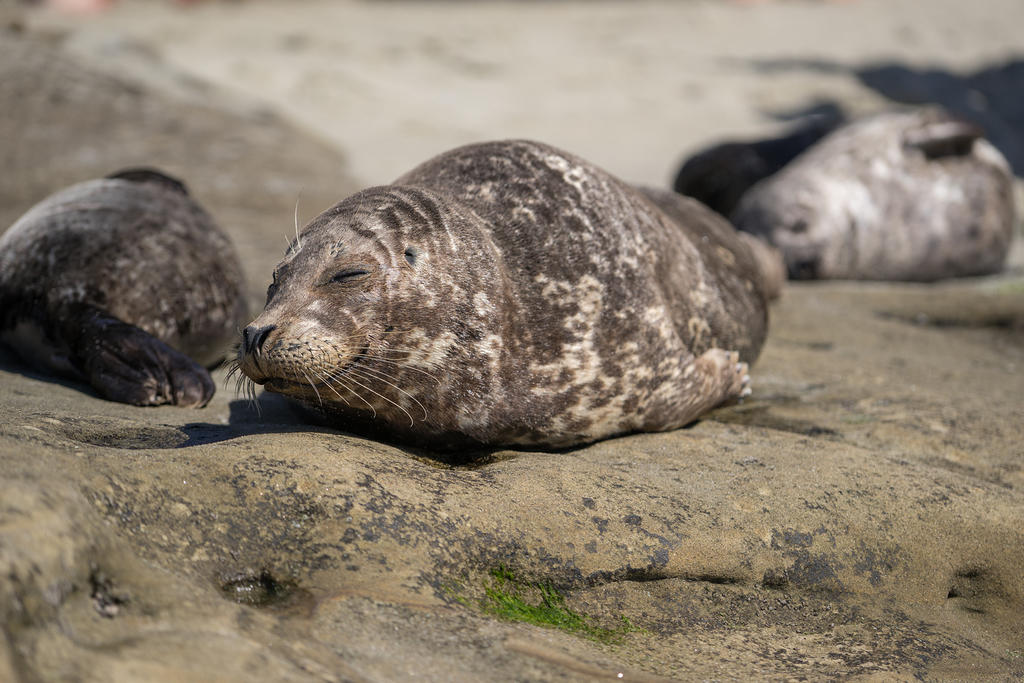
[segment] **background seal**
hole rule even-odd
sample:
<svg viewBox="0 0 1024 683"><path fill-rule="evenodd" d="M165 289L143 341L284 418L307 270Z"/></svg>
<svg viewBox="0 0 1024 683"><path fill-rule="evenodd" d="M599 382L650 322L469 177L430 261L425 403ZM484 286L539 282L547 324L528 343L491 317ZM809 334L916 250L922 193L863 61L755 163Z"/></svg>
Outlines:
<svg viewBox="0 0 1024 683"><path fill-rule="evenodd" d="M107 399L139 405L175 404L189 406L205 406L216 389L204 365L220 362L244 315L241 268L231 242L177 180L150 169L128 169L104 179L86 181L57 192L30 209L0 239L0 338L29 362L42 369L83 379Z"/></svg>
<svg viewBox="0 0 1024 683"><path fill-rule="evenodd" d="M1015 219L1012 173L1005 158L983 137L979 127L954 117L937 106L910 111L884 113L853 122L831 133L775 174L750 188L731 217L737 227L766 239L783 252L790 278L931 281L951 277L988 274L1001 271L1009 250Z"/></svg>

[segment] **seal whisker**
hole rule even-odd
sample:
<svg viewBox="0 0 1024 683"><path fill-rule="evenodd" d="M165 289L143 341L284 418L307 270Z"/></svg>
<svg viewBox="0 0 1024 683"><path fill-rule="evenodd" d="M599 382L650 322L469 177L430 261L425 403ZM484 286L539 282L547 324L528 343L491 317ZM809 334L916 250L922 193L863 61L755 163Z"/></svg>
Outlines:
<svg viewBox="0 0 1024 683"><path fill-rule="evenodd" d="M410 426L414 426L415 422L408 410L396 402L357 380L351 376L352 370L351 370L345 375L354 383L370 392L399 409L410 419ZM371 378L363 377L363 379L369 379Z"/></svg>
<svg viewBox="0 0 1024 683"><path fill-rule="evenodd" d="M442 370L442 365L426 358L419 358L406 356L395 359L390 359L377 356L371 359L376 362L389 364L413 371L425 376L438 384L442 383L440 379L431 371Z"/></svg>
<svg viewBox="0 0 1024 683"><path fill-rule="evenodd" d="M401 347L385 346L380 348L380 352L407 353L411 355L415 354L419 354L422 356L429 356L428 352L423 350L409 347Z"/></svg>
<svg viewBox="0 0 1024 683"><path fill-rule="evenodd" d="M314 391L321 406L323 406L323 401L318 390L317 389L315 384L311 378L304 372L301 373L306 380Z"/></svg>
<svg viewBox="0 0 1024 683"><path fill-rule="evenodd" d="M313 371L313 374L326 386L341 400L347 405L350 405L346 398L340 394L332 383L332 381L337 383L344 389L352 393L350 388L336 378L332 378L329 373L322 371Z"/></svg>
<svg viewBox="0 0 1024 683"><path fill-rule="evenodd" d="M387 330L368 332L364 330L360 330L346 335L337 336L336 341L341 342L347 341L353 339L365 339L373 341L380 337L387 335L396 335L407 331L406 330L388 329Z"/></svg>
<svg viewBox="0 0 1024 683"><path fill-rule="evenodd" d="M296 246L299 251L302 247L299 233L298 224L298 214L299 204L301 197L301 189L297 196L295 204L294 213L294 219L295 241Z"/></svg>
<svg viewBox="0 0 1024 683"><path fill-rule="evenodd" d="M403 363L399 361L378 357L373 358L374 363L385 363L397 366L402 369L417 372L429 378L439 385L441 384L440 379L434 375L434 374L420 368Z"/></svg>
<svg viewBox="0 0 1024 683"><path fill-rule="evenodd" d="M423 418L424 422L428 417L428 412L421 402L414 396L410 393L390 380L395 378L375 370L363 367L353 368L350 372L368 379L376 379L389 385L408 397L423 411Z"/></svg>
<svg viewBox="0 0 1024 683"><path fill-rule="evenodd" d="M226 381L230 381L236 377L240 372L240 362L236 359L229 360L228 363L229 368L225 378Z"/></svg>
<svg viewBox="0 0 1024 683"><path fill-rule="evenodd" d="M250 408L255 408L258 416L262 416L262 409L257 397L257 392L255 383L251 379L245 378L248 381L244 381L243 385L245 390L245 395Z"/></svg>
<svg viewBox="0 0 1024 683"><path fill-rule="evenodd" d="M384 347L376 352L379 353L406 354L407 358L422 360L430 358L430 353L420 349L391 347ZM432 367L439 367L442 365L441 361L430 361L429 365Z"/></svg>
<svg viewBox="0 0 1024 683"><path fill-rule="evenodd" d="M425 350L420 348L410 347L404 347L387 345L381 347L381 350L403 351L419 353L424 354L428 354L429 352Z"/></svg>
<svg viewBox="0 0 1024 683"><path fill-rule="evenodd" d="M246 377L240 371L240 362L236 359L228 361L228 370L225 376L225 381L229 383L234 380L237 386L242 377Z"/></svg>
<svg viewBox="0 0 1024 683"><path fill-rule="evenodd" d="M255 382L244 373L241 368L241 362L237 356L227 362L229 368L225 378L226 383L234 380L235 385L234 390L235 394L243 396L250 408L254 408L258 414L262 414L261 408L256 398L256 393Z"/></svg>
<svg viewBox="0 0 1024 683"><path fill-rule="evenodd" d="M372 404L371 404L361 395L356 391L347 385L341 378L330 372L327 372L327 378L331 381L336 382L345 389L364 402L372 412L372 418L376 419L376 411Z"/></svg>

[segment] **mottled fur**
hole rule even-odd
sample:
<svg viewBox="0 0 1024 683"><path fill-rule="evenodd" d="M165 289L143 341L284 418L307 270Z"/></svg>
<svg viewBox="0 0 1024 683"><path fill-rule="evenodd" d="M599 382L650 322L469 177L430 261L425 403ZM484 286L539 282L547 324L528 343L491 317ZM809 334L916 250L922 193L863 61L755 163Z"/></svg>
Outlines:
<svg viewBox="0 0 1024 683"><path fill-rule="evenodd" d="M731 219L739 228L763 237L783 251L790 277L798 279L828 278L929 281L950 277L986 274L1001 270L1008 252L1014 223L1013 181L1007 161L981 136L981 131L935 107L912 111L886 113L854 122L832 133L773 176L755 185L744 197Z"/></svg>
<svg viewBox="0 0 1024 683"><path fill-rule="evenodd" d="M147 169L132 169L108 178L83 182L53 194L28 211L0 238L0 338L39 368L87 380L107 399L143 405L159 404L204 405L215 391L208 372L189 357L206 364L221 360L244 315L241 268L231 243L177 180Z"/></svg>
<svg viewBox="0 0 1024 683"><path fill-rule="evenodd" d="M756 273L761 291L771 300L779 297L786 279L785 265L780 251L750 233L739 232L716 212L709 210L703 202L665 190L644 187L640 190L657 206L678 224L688 234L690 239L702 244L702 255L716 264L712 267L719 272L734 269L746 274ZM722 283L725 288L740 283L746 284L747 280L725 279ZM748 245L748 250L736 249L735 244L737 237ZM737 303L746 299L737 292L726 296L736 296Z"/></svg>
<svg viewBox="0 0 1024 683"><path fill-rule="evenodd" d="M694 216L696 224L684 227L657 208L642 193L576 157L536 142L512 141L466 146L433 158L388 186L370 188L346 199L308 223L276 270L265 310L245 332L239 360L241 370L254 381L318 409L339 427L433 448L497 445L566 447L626 432L677 428L745 390L745 363L756 359L766 333L766 303L748 246L712 211L680 197L682 216ZM701 239L700 221L721 222L721 238Z"/></svg>

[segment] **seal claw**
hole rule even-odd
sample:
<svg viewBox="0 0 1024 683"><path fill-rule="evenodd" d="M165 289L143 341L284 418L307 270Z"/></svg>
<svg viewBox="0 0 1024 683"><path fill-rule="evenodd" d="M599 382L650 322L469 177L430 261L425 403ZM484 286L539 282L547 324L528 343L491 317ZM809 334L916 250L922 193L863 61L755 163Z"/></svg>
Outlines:
<svg viewBox="0 0 1024 683"><path fill-rule="evenodd" d="M135 405L153 405L172 404L182 406L204 407L215 393L215 386L208 372L189 358L141 329L111 317L95 316L83 330L83 343L80 351L83 370L92 386L105 398Z"/></svg>

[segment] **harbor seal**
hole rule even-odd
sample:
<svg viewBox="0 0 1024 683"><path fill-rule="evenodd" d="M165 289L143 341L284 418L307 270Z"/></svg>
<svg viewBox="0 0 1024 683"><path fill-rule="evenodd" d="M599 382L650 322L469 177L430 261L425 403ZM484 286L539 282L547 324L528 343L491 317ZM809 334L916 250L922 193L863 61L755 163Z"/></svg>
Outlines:
<svg viewBox="0 0 1024 683"><path fill-rule="evenodd" d="M724 216L728 216L735 208L745 192L757 182L775 173L843 122L844 117L840 109L822 106L820 111L792 127L781 136L761 140L725 142L697 151L682 164L673 181L673 189L678 193L695 198Z"/></svg>
<svg viewBox="0 0 1024 683"><path fill-rule="evenodd" d="M782 250L791 279L847 279L932 281L944 278L995 273L1002 268L1009 249L1015 218L1012 175L1006 161L974 125L955 118L936 106L909 111L884 113L853 122L830 134L776 174L748 190L731 218L737 227L766 239Z"/></svg>
<svg viewBox="0 0 1024 683"><path fill-rule="evenodd" d="M30 209L0 239L0 339L27 361L41 369L87 381L103 398L139 405L175 404L185 406L204 406L216 389L204 365L222 360L245 317L241 266L231 243L180 182L155 170L138 168L77 184L55 193Z"/></svg>
<svg viewBox="0 0 1024 683"><path fill-rule="evenodd" d="M737 238L747 244L750 259L737 264L743 273L754 273L763 294L770 300L779 298L787 276L781 252L761 239L749 233L738 231L718 214L696 199L665 190L641 186L640 191L687 233L690 240L702 242L704 257L714 259L726 253L738 253L738 258L747 259L746 253L732 249ZM731 267L727 264L719 264L718 269Z"/></svg>
<svg viewBox="0 0 1024 683"><path fill-rule="evenodd" d="M546 145L528 141L502 141L463 146L433 158L386 186L368 188L336 204L306 225L274 272L264 311L243 331L237 366L251 381L300 401L342 429L420 447L442 450L495 446L565 448L624 433L672 429L687 424L714 407L749 392L747 365L757 357L767 332L767 302L748 245L736 236L725 244L696 238L638 191L579 158ZM694 202L705 219L725 220Z"/></svg>

